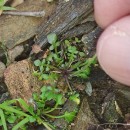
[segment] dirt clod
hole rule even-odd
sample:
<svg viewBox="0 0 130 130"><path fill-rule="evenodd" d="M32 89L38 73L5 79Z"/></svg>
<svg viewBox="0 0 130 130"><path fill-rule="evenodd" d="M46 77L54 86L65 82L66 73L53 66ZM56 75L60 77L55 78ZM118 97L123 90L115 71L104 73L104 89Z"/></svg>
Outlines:
<svg viewBox="0 0 130 130"><path fill-rule="evenodd" d="M28 60L22 60L24 61L20 61L16 63L12 64L6 69L4 74L5 80L5 82L8 88L10 94L12 98L21 98L28 102L31 97L32 97L32 93L34 92L38 92L40 88L40 84L37 79L37 78L32 75L33 71L33 67L30 61Z"/></svg>

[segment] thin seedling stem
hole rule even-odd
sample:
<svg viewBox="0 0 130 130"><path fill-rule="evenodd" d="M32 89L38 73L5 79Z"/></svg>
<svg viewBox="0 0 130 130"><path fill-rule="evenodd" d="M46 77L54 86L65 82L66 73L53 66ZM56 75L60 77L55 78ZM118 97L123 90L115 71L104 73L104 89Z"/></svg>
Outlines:
<svg viewBox="0 0 130 130"><path fill-rule="evenodd" d="M1 14L10 15L23 16L36 17L41 17L45 16L45 11L31 12L25 12L11 11L5 11Z"/></svg>

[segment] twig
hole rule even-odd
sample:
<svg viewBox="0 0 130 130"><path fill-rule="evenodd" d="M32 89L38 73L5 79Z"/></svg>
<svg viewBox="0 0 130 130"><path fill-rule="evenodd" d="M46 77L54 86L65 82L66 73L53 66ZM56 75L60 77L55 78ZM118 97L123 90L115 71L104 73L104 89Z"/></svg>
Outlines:
<svg viewBox="0 0 130 130"><path fill-rule="evenodd" d="M69 82L67 77L65 75L65 80L71 92L73 92Z"/></svg>
<svg viewBox="0 0 130 130"><path fill-rule="evenodd" d="M45 16L45 11L31 12L20 12L16 11L18 12L14 11L5 11L1 14L12 15L23 16L36 17L41 17Z"/></svg>

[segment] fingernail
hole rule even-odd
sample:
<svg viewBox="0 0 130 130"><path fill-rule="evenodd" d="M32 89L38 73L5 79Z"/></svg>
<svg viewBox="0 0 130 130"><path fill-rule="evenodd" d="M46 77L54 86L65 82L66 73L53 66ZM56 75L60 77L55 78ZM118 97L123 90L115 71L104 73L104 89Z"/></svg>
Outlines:
<svg viewBox="0 0 130 130"><path fill-rule="evenodd" d="M120 82L129 86L130 86L130 27L127 28L127 22L129 22L130 24L130 17L123 18L125 19L120 20L112 25L106 29L99 39L98 41L97 48L97 54L99 62L101 66L108 75L114 79Z"/></svg>

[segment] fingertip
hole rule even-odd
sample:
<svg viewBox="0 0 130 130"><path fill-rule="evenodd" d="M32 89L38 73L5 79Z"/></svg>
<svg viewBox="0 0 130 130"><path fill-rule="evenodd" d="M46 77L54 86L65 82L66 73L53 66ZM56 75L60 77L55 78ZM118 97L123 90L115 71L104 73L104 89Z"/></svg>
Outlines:
<svg viewBox="0 0 130 130"><path fill-rule="evenodd" d="M130 16L126 16L128 17L123 18L109 26L103 33L99 39L98 41L97 48L97 55L99 62L104 70L109 76L118 81L129 86L130 86L130 29L129 25L130 21Z"/></svg>

